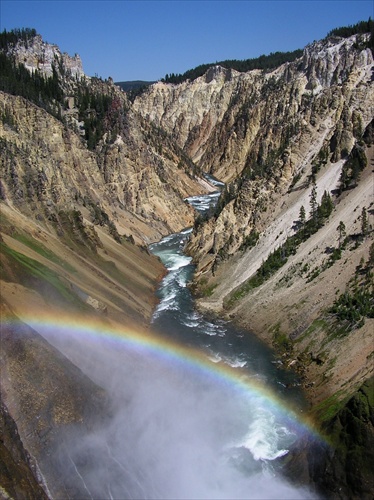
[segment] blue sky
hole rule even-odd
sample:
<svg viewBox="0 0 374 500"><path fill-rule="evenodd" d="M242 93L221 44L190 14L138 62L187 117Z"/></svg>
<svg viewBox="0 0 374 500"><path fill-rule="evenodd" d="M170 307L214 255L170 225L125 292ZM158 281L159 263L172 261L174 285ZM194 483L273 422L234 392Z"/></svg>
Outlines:
<svg viewBox="0 0 374 500"><path fill-rule="evenodd" d="M0 0L0 30L26 27L35 28L44 40L58 45L62 51L73 55L77 53L82 57L84 71L90 76L97 75L103 78L112 77L115 81L132 80L157 80L169 73L182 73L200 64L229 59L247 59L272 52L293 50L324 37L331 29L356 23L374 16L374 0L310 0L234 1L173 0L165 1L119 0L115 1L47 0L42 1Z"/></svg>

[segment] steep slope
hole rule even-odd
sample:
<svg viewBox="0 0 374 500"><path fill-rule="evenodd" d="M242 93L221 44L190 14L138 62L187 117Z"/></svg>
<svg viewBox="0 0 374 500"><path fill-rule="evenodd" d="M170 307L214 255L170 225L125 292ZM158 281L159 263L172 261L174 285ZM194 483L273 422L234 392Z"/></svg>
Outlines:
<svg viewBox="0 0 374 500"><path fill-rule="evenodd" d="M0 405L0 427L2 438L0 445L0 492L3 498L15 498L46 499L48 498L40 485L39 485L32 472L31 457L24 448L18 433L17 426L4 405Z"/></svg>
<svg viewBox="0 0 374 500"><path fill-rule="evenodd" d="M85 77L79 56L71 57L61 53L57 46L48 44L32 30L21 30L16 34L4 34L2 59L5 67L1 85L10 92L0 92L0 140L2 148L0 190L3 242L3 296L12 301L9 283L15 280L26 288L37 289L35 274L40 273L38 266L43 266L44 280L48 270L58 276L66 293L84 305L89 301L97 309L135 323L148 322L154 304L153 289L164 269L155 258L147 254L145 246L167 234L191 225L194 217L193 211L183 200L188 195L206 192L213 188L197 176L198 169L165 132L148 123L132 110L125 94L109 80L105 82ZM26 279L21 271L32 260L32 278ZM10 271L16 260L19 268L18 276Z"/></svg>
<svg viewBox="0 0 374 500"><path fill-rule="evenodd" d="M9 204L20 206L29 211L31 206L45 217L53 210L88 208L92 220L104 211L121 235L132 235L140 242L154 241L171 231L176 230L191 223L192 214L182 198L191 192L205 189L181 171L177 175L175 162L180 160L170 151L171 160L165 160L153 150L154 144L143 147L148 142L135 116L127 126L132 130L125 138L120 137L112 144L102 145L100 154L88 151L79 136L48 113L19 97L15 97L1 93L1 113L13 116L11 125L2 122L0 131L3 150L2 161L2 199Z"/></svg>
<svg viewBox="0 0 374 500"><path fill-rule="evenodd" d="M74 474L68 467L69 453L63 445L75 433L83 435L103 423L109 414L108 400L104 391L96 385L65 357L36 332L16 318L7 305L1 304L1 317L1 382L2 412L5 426L4 443L7 452L0 455L3 464L17 472L13 462L24 469L12 481L3 476L2 486L6 494L14 498L52 498L81 497L85 495L78 473ZM35 485L35 477L45 492ZM23 447L33 452L31 457Z"/></svg>
<svg viewBox="0 0 374 500"><path fill-rule="evenodd" d="M329 139L337 123L346 116L346 108L362 114L362 126L369 122L372 112L370 97L364 94L370 91L371 67L373 60L371 50L365 46L369 35L357 35L347 39L331 38L306 47L303 57L269 72L257 70L241 73L216 66L209 69L205 75L191 82L187 81L177 85L167 84L160 82L150 87L135 100L134 107L145 117L172 134L179 144L203 170L212 173L225 182L232 180L244 171L245 167L253 171L256 165L263 171L276 170L277 181L288 181L298 169L309 162L321 148L325 139ZM352 137L348 134L340 147L350 150L353 145ZM361 104L369 101L369 109Z"/></svg>
<svg viewBox="0 0 374 500"><path fill-rule="evenodd" d="M368 214L370 227L373 201L372 152L362 141L366 126L369 137L374 111L373 59L370 50L360 47L355 36L347 40L336 39L314 44L306 49L299 66L282 70L283 77L278 86L288 88L285 95L279 88L269 101L273 103L267 112L266 129L258 137L262 149L271 137L275 141L273 129L269 128L274 108L291 108L298 100L289 101L289 85L304 84L303 99L313 87L307 107L298 106L297 121L302 125L297 133L276 156L269 154L264 164L259 160L246 166L236 193L220 214L202 226L191 240L189 249L198 263L196 278L203 292L211 295L199 302L201 307L220 311L224 308L227 314L250 327L270 343L277 343L276 336L297 339L295 357L302 353L310 360L320 360L310 371L307 385L312 388L310 396L314 403L333 394L344 384L348 393L373 372L370 360L372 319L361 329L362 343L356 347L357 360L348 371L345 367L355 339L347 337L338 341L340 356L335 356L337 347L326 339L326 327L320 331L313 322L329 309L355 276L360 262L368 262L372 239L366 230L359 245L363 210ZM321 224L320 229L287 254L280 270L271 272L272 276L261 284L251 285L250 278L257 272L264 272L263 263L280 251L286 253L300 230L300 209L306 209L306 217L315 217L313 204L322 204L324 193L331 198L334 210ZM329 256L341 243L337 229L342 220L351 243L338 261ZM348 169L355 179L344 184ZM286 75L293 75L288 85ZM291 123L284 115L285 124ZM300 68L299 76L293 71Z"/></svg>
<svg viewBox="0 0 374 500"><path fill-rule="evenodd" d="M363 208L368 211L370 222L372 219L373 195L372 163L373 147L369 151L371 158L356 188L352 189L336 200L334 209L322 228L300 244L295 253L288 256L282 266L260 285L246 286L250 279L259 269L270 253L280 247L283 238L294 234L293 227L298 220L300 207L307 204L310 190L301 195L299 190L296 204L294 191L282 197L282 208L278 216L273 218L253 248L240 252L231 259L223 261L208 280L204 274L200 276L201 292L209 291L210 296L199 298L199 307L223 311L235 320L244 324L269 343L279 344L282 337L291 339L286 348L290 357L288 361L294 366L296 362L307 369L306 385L309 389L311 399L316 403L334 394L344 385L348 393L374 372L371 360L373 319L368 319L365 325L351 335L335 335L327 319L322 322L322 314L332 306L337 297L345 291L350 280L357 278L357 272L370 260L371 236L367 235L360 240ZM344 222L346 234L352 238L335 261L332 257L335 250L339 249L339 233L338 228L340 221ZM330 176L331 172L325 166L316 181L317 192L324 190L326 180L330 180L330 189L336 187ZM301 363L296 358L302 354L303 358ZM355 341L358 335L361 342Z"/></svg>
<svg viewBox="0 0 374 500"><path fill-rule="evenodd" d="M223 208L222 212L199 229L190 242L189 249L198 263L196 278L202 293L210 296L199 301L200 307L221 311L252 329L267 342L281 348L284 343L293 365L298 364L306 376L306 386L313 403L320 402L343 388L341 399L359 386L373 371L371 360L373 319L369 319L358 332L362 342L357 343L354 336L335 333L339 328L322 319L339 295L344 293L362 265L370 261L371 234L362 234L362 211L368 214L368 225L372 225L373 182L372 177L372 148L368 149L362 139L366 127L370 133L374 110L373 59L369 49L360 50L355 36L347 40L335 39L308 46L299 65L277 71L282 73L276 94L268 99L265 130L256 136L263 151L270 139L275 143L274 109L296 107L294 117L300 125L297 135L289 140L276 155L268 154L265 163L258 160L246 166L234 199ZM288 251L287 245L293 245L300 230L300 209L306 209L306 217L314 217L313 204L322 204L324 193L331 197L333 211L321 224L320 229ZM283 261L268 272L269 277L254 284L250 279L258 272L264 273L266 261L276 255L283 252ZM341 244L337 228L342 220L349 242L336 260L334 250L339 253ZM343 189L344 177L353 162L362 172ZM282 120L289 125L291 117L283 114ZM290 101L291 89L300 86ZM300 105L308 95L308 106Z"/></svg>
<svg viewBox="0 0 374 500"><path fill-rule="evenodd" d="M2 34L2 60L4 75L0 83L6 93L1 94L1 136L4 153L2 160L2 191L8 201L16 202L27 196L26 205L31 203L63 208L75 206L79 211L83 205L89 208L93 219L102 217L104 211L112 226L118 226L121 234L133 235L137 242L149 243L168 233L190 224L193 219L192 210L182 201L188 194L206 191L207 187L194 176L199 171L193 163L163 131L148 123L132 110L126 94L110 80L104 82L97 78L89 78L84 74L79 56L72 57L61 53L57 46L46 43L32 30L22 30L17 36ZM17 163L10 168L13 157Z"/></svg>

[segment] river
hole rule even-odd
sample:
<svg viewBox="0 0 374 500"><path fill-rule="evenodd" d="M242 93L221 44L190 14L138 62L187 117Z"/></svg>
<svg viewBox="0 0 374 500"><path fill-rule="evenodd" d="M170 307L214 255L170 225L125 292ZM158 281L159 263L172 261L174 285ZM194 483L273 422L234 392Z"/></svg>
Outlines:
<svg viewBox="0 0 374 500"><path fill-rule="evenodd" d="M296 430L295 419L286 417L284 411L279 411L279 406L292 407L301 414L305 403L298 376L289 370L284 369L274 352L249 331L242 330L233 324L218 317L204 315L196 310L191 292L188 285L193 276L194 268L191 257L185 255L184 248L192 229L190 228L164 238L159 242L150 246L151 252L159 257L168 271L161 283L157 293L159 303L154 313L152 324L154 330L168 336L173 341L192 348L204 354L208 360L217 366L217 370L221 367L230 369L230 379L247 376L250 381L260 382L260 393L267 393L267 397L260 397L249 392L232 395L227 387L219 397L220 401L226 408L222 412L225 416L221 424L221 449L232 467L241 472L240 488L228 483L222 486L222 498L265 498L299 498L299 492L294 491L285 493L276 481L277 473L277 458L282 457L303 433ZM187 198L188 202L202 215L206 215L217 202L220 191L211 194ZM203 419L205 409L197 408L196 413ZM273 479L275 484L263 492L264 484L269 485ZM197 491L197 498L205 497L203 489ZM300 498L309 497L305 490ZM223 185L211 178L218 187ZM249 483L254 490L249 491ZM180 493L183 498L183 488ZM232 413L227 412L228 407Z"/></svg>

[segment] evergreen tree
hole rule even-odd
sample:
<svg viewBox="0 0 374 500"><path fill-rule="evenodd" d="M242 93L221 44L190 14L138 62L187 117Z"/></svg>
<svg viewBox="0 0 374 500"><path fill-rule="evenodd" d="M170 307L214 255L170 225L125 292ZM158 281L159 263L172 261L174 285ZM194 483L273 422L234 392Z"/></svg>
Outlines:
<svg viewBox="0 0 374 500"><path fill-rule="evenodd" d="M304 226L306 221L306 212L304 207L303 204L300 208L299 216L299 220L301 225Z"/></svg>
<svg viewBox="0 0 374 500"><path fill-rule="evenodd" d="M345 163L342 168L342 169L339 180L339 193L341 193L348 188L350 181L350 177L348 173L348 165L349 164Z"/></svg>
<svg viewBox="0 0 374 500"><path fill-rule="evenodd" d="M374 267L374 242L370 245L369 254L368 267Z"/></svg>
<svg viewBox="0 0 374 500"><path fill-rule="evenodd" d="M368 231L368 221L367 212L365 207L362 208L361 217L361 233L364 238L367 235Z"/></svg>
<svg viewBox="0 0 374 500"><path fill-rule="evenodd" d="M291 62L302 56L303 51L300 49L290 52L279 52L271 53L268 55L262 55L256 58L243 60L226 60L213 63L202 64L181 74L170 73L165 75L164 82L177 84L187 80L192 81L201 76L204 75L209 68L218 65L228 69L233 69L240 72L246 72L255 69L269 70L277 67L286 62Z"/></svg>
<svg viewBox="0 0 374 500"><path fill-rule="evenodd" d="M310 195L310 201L311 217L314 226L316 224L317 214L317 210L318 206L317 201L317 190L316 185L314 182L313 185Z"/></svg>
<svg viewBox="0 0 374 500"><path fill-rule="evenodd" d="M338 224L337 230L339 233L339 249L341 249L342 243L346 235L346 229L345 225L343 221L340 221L339 226Z"/></svg>
<svg viewBox="0 0 374 500"><path fill-rule="evenodd" d="M325 190L322 196L321 203L318 208L318 214L319 222L323 223L324 219L327 219L330 215L334 207L330 194L326 191Z"/></svg>
<svg viewBox="0 0 374 500"><path fill-rule="evenodd" d="M303 205L300 207L299 216L299 225L301 236L302 237L304 236L306 220L306 211Z"/></svg>
<svg viewBox="0 0 374 500"><path fill-rule="evenodd" d="M370 16L368 21L361 21L356 24L343 27L336 28L332 30L328 33L327 37L332 36L339 36L345 38L349 37L356 34L369 33L369 32L373 33L373 27L374 23Z"/></svg>

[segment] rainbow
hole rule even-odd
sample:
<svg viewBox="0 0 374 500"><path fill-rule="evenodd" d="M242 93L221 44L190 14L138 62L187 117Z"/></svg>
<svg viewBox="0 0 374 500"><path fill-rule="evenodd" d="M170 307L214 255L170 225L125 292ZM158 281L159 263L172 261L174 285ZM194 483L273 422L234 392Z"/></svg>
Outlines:
<svg viewBox="0 0 374 500"><path fill-rule="evenodd" d="M326 439L320 434L312 421L303 415L286 406L277 395L257 379L251 377L247 370L233 368L223 363L214 363L202 352L175 342L168 338L147 330L138 331L134 328L127 328L109 321L104 321L100 318L68 315L61 311L51 313L41 312L21 316L3 315L1 321L3 326L7 323L15 326L24 322L48 340L48 332L58 331L60 335L74 332L75 337L79 337L86 342L104 341L113 346L119 346L137 354L152 359L156 359L168 366L175 366L187 372L191 370L209 381L249 397L265 399L270 408L288 422L295 430L299 436L309 436L313 439L327 443Z"/></svg>

